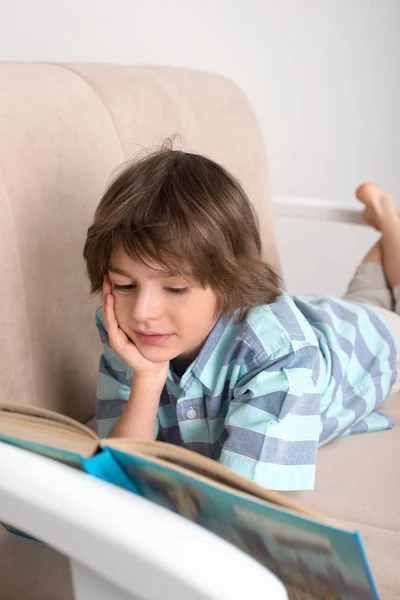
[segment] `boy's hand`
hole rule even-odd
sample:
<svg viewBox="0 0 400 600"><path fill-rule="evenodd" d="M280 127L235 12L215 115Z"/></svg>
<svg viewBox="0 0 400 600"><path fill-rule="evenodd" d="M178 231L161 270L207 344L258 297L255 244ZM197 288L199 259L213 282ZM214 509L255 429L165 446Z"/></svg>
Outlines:
<svg viewBox="0 0 400 600"><path fill-rule="evenodd" d="M108 275L105 275L103 281L102 310L109 339L110 346L114 349L124 362L132 368L136 376L139 374L150 377L155 376L166 379L168 374L169 361L156 363L148 360L140 353L138 349L119 326L116 317L114 307L114 299L110 280Z"/></svg>

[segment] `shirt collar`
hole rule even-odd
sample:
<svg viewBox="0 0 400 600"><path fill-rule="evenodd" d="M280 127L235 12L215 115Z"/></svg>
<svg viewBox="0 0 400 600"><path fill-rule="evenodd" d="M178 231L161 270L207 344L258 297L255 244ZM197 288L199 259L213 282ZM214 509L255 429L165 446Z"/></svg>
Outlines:
<svg viewBox="0 0 400 600"><path fill-rule="evenodd" d="M190 386L195 376L205 387L211 390L213 386L213 370L206 370L206 366L213 355L217 347L227 330L231 322L232 318L227 315L222 315L217 322L209 334L203 346L198 355L185 371L180 380L170 369L169 378L176 384L186 392Z"/></svg>

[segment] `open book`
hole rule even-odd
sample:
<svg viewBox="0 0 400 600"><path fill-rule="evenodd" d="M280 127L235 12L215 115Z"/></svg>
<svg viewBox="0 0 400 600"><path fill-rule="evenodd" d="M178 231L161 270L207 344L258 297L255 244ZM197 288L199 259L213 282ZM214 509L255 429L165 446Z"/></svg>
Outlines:
<svg viewBox="0 0 400 600"><path fill-rule="evenodd" d="M214 461L182 448L161 442L138 442L128 439L101 439L87 427L70 418L48 410L32 406L0 404L0 440L46 456L86 471L92 475L129 490L184 516L234 544L260 562L277 575L287 587L289 598L300 600L322 599L368 600L379 599L359 535L343 528L337 523L314 513L275 492L267 490Z"/></svg>

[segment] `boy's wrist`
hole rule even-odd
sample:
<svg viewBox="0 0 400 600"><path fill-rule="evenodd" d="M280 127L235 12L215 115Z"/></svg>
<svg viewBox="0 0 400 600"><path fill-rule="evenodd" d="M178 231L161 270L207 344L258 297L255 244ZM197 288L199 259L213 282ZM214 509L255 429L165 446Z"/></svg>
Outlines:
<svg viewBox="0 0 400 600"><path fill-rule="evenodd" d="M168 370L162 370L153 372L139 371L135 371L132 382L135 381L136 383L140 382L152 384L164 384L167 378L168 374Z"/></svg>
<svg viewBox="0 0 400 600"><path fill-rule="evenodd" d="M157 372L149 374L135 373L132 382L130 396L122 414L117 424L111 433L111 437L128 437L134 440L149 441L154 440L154 434L158 408L163 387L167 376Z"/></svg>
<svg viewBox="0 0 400 600"><path fill-rule="evenodd" d="M167 378L168 372L155 372L151 373L143 372L135 372L132 380L130 397L129 400L133 401L133 398L141 398L145 399L158 398L157 404Z"/></svg>

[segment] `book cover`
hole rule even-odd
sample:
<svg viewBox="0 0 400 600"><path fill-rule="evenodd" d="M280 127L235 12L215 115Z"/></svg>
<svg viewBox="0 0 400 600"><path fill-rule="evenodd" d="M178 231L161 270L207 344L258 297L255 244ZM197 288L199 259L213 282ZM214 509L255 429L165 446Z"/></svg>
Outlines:
<svg viewBox="0 0 400 600"><path fill-rule="evenodd" d="M116 460L141 495L195 522L232 543L263 564L280 578L286 586L291 599L368 600L380 600L377 592L359 535L312 519L250 497L241 495L222 487L215 487L202 478L174 470L141 457L134 457L114 449L109 449L108 455Z"/></svg>

